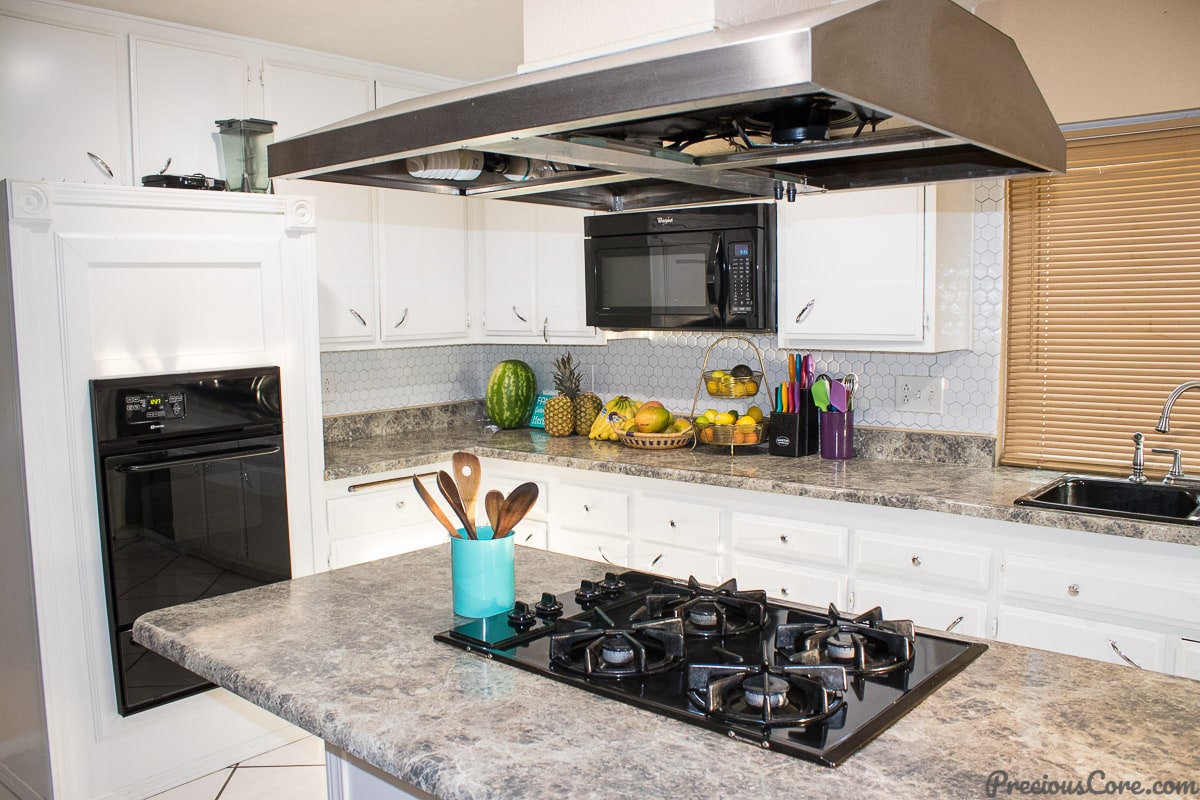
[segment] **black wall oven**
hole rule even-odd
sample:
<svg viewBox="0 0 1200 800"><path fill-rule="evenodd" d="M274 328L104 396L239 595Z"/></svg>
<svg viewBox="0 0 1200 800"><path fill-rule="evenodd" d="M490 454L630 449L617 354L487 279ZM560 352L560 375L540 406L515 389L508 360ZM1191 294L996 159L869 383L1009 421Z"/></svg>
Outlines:
<svg viewBox="0 0 1200 800"><path fill-rule="evenodd" d="M133 642L131 631L135 618L149 611L291 578L279 372L277 367L97 380L91 382L104 573L118 708L125 716L211 687L205 680Z"/></svg>
<svg viewBox="0 0 1200 800"><path fill-rule="evenodd" d="M774 204L762 203L592 216L585 218L585 288L588 325L609 329L656 330L731 330L767 332L775 330L775 267L776 209Z"/></svg>

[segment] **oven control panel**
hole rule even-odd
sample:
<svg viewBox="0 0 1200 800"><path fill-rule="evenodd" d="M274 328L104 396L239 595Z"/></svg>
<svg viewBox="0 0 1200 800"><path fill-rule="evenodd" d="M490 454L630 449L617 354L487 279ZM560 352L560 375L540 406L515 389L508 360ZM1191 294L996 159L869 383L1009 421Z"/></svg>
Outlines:
<svg viewBox="0 0 1200 800"><path fill-rule="evenodd" d="M177 419L186 417L186 403L184 391L172 389L158 392L125 394L124 399L125 423L132 425L160 422L169 419Z"/></svg>

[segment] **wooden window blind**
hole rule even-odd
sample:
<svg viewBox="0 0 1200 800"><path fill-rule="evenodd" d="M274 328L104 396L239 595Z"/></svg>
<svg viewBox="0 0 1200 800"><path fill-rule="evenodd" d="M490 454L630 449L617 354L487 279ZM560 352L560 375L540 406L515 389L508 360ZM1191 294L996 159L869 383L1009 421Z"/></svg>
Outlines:
<svg viewBox="0 0 1200 800"><path fill-rule="evenodd" d="M1200 473L1200 388L1185 392L1174 407L1169 435L1154 432L1166 396L1181 382L1200 379L1200 118L1068 134L1068 163L1066 175L1009 182L1007 193L1008 306L1001 463L1078 471L1129 474L1133 451L1132 433L1145 433L1147 471L1155 478L1164 473L1172 457L1149 452L1151 447L1182 448L1185 471Z"/></svg>

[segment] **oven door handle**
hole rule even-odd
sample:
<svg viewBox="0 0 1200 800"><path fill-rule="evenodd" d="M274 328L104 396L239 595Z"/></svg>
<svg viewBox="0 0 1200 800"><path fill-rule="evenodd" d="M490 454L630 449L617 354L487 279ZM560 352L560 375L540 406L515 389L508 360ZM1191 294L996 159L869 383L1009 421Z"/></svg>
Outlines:
<svg viewBox="0 0 1200 800"><path fill-rule="evenodd" d="M140 473L202 463L229 461L275 454L281 450L280 445L263 445L259 446L223 451L216 451L211 453L138 464L128 464L120 465L115 468L117 472Z"/></svg>

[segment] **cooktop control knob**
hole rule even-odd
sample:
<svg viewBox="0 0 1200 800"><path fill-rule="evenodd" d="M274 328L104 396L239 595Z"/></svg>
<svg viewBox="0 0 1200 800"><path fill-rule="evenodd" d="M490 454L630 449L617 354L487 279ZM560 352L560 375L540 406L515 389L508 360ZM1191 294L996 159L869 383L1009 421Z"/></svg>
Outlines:
<svg viewBox="0 0 1200 800"><path fill-rule="evenodd" d="M553 593L543 593L540 601L535 606L536 615L543 618L552 619L562 615L563 613L563 605Z"/></svg>
<svg viewBox="0 0 1200 800"><path fill-rule="evenodd" d="M575 599L581 604L591 603L599 599L603 593L601 589L596 582L585 579L581 581L580 587L575 592Z"/></svg>
<svg viewBox="0 0 1200 800"><path fill-rule="evenodd" d="M536 614L530 609L529 604L523 601L516 601L513 607L508 613L507 617L511 626L518 628L525 627L533 624L536 620Z"/></svg>
<svg viewBox="0 0 1200 800"><path fill-rule="evenodd" d="M608 572L605 576L604 580L599 583L599 586L604 592L612 594L619 593L625 586L625 582L619 579L615 573Z"/></svg>

